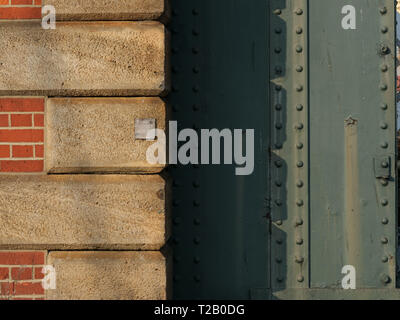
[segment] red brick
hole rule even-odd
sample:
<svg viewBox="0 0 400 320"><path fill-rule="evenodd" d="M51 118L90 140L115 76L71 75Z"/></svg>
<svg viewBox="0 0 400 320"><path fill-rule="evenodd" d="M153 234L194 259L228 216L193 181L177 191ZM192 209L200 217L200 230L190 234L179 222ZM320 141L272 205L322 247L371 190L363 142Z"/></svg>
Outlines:
<svg viewBox="0 0 400 320"><path fill-rule="evenodd" d="M11 5L32 5L33 3L33 1L31 0L11 0Z"/></svg>
<svg viewBox="0 0 400 320"><path fill-rule="evenodd" d="M42 3L42 0L35 0L34 4L35 2L35 5L40 5L41 7Z"/></svg>
<svg viewBox="0 0 400 320"><path fill-rule="evenodd" d="M14 289L15 295L23 295L40 294L44 294L44 289L41 282L18 282L14 284Z"/></svg>
<svg viewBox="0 0 400 320"><path fill-rule="evenodd" d="M44 278L44 274L42 272L42 268L44 267L36 267L35 269L35 273L34 278L37 279L42 279Z"/></svg>
<svg viewBox="0 0 400 320"><path fill-rule="evenodd" d="M16 267L11 269L11 276L12 280L32 280L32 276L33 270L31 267Z"/></svg>
<svg viewBox="0 0 400 320"><path fill-rule="evenodd" d="M0 5L8 5L9 4L9 0L0 0Z"/></svg>
<svg viewBox="0 0 400 320"><path fill-rule="evenodd" d="M0 284L1 290L0 288L1 295L13 295L14 291L14 283L12 282L5 282Z"/></svg>
<svg viewBox="0 0 400 320"><path fill-rule="evenodd" d="M36 251L0 251L0 265L40 265L44 264L45 258L44 252Z"/></svg>
<svg viewBox="0 0 400 320"><path fill-rule="evenodd" d="M0 268L0 280L5 280L9 278L9 268L5 267L1 267L3 268Z"/></svg>
<svg viewBox="0 0 400 320"><path fill-rule="evenodd" d="M12 114L11 117L11 126L14 127L31 127L32 125L32 115L30 114Z"/></svg>
<svg viewBox="0 0 400 320"><path fill-rule="evenodd" d="M43 127L44 125L44 114L35 114L34 117L34 126L39 127Z"/></svg>
<svg viewBox="0 0 400 320"><path fill-rule="evenodd" d="M8 119L8 115L6 114L0 114L0 127L8 127L9 125Z"/></svg>
<svg viewBox="0 0 400 320"><path fill-rule="evenodd" d="M43 142L44 140L44 131L39 129L17 129L13 130L11 129L9 130L0 130L0 142Z"/></svg>
<svg viewBox="0 0 400 320"><path fill-rule="evenodd" d="M10 146L6 145L0 145L0 158L9 158L10 156Z"/></svg>
<svg viewBox="0 0 400 320"><path fill-rule="evenodd" d="M44 99L42 98L0 98L0 112L44 112Z"/></svg>
<svg viewBox="0 0 400 320"><path fill-rule="evenodd" d="M43 158L44 156L44 145L36 145L35 148L35 156L38 158Z"/></svg>
<svg viewBox="0 0 400 320"><path fill-rule="evenodd" d="M38 172L43 172L44 166L44 161L42 160L1 160L0 163L0 172L11 172L20 173L24 172L26 173L31 172L29 173Z"/></svg>
<svg viewBox="0 0 400 320"><path fill-rule="evenodd" d="M5 7L0 9L0 19L4 20L25 19L40 19L41 17L41 8L39 7Z"/></svg>
<svg viewBox="0 0 400 320"><path fill-rule="evenodd" d="M16 145L12 146L12 157L15 158L32 158L33 156L33 146L25 146Z"/></svg>

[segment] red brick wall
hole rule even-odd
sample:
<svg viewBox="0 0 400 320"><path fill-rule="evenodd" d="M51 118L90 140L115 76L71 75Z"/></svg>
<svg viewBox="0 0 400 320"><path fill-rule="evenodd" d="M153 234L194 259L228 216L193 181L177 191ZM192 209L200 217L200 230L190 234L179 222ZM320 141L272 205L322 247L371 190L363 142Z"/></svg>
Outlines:
<svg viewBox="0 0 400 320"><path fill-rule="evenodd" d="M42 172L44 165L44 98L0 98L0 172L4 173L7 172Z"/></svg>
<svg viewBox="0 0 400 320"><path fill-rule="evenodd" d="M45 263L45 257L46 253L43 251L0 251L0 300L44 300L44 290L42 284L42 280L44 276L41 271Z"/></svg>
<svg viewBox="0 0 400 320"><path fill-rule="evenodd" d="M0 0L0 20L28 19L41 19L41 0Z"/></svg>

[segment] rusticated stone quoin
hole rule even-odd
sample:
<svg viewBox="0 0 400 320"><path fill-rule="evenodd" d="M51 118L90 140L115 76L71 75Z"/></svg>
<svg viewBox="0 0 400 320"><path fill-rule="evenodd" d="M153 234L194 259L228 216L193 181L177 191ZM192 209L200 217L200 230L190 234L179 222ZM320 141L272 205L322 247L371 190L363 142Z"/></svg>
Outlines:
<svg viewBox="0 0 400 320"><path fill-rule="evenodd" d="M46 264L54 266L56 273L56 289L52 290L46 290L46 298L50 300L159 300L167 299L167 270L165 257L159 252L98 252L50 252Z"/></svg>
<svg viewBox="0 0 400 320"><path fill-rule="evenodd" d="M166 31L164 25L158 22L58 22L56 30L43 30L38 22L21 21L2 22L0 30L0 95L81 96L154 96L162 94L168 89L168 83L166 50Z"/></svg>
<svg viewBox="0 0 400 320"><path fill-rule="evenodd" d="M160 172L164 166L160 165L150 165L146 159L146 151L153 142L135 138L135 120L148 119L154 119L158 129L165 130L166 115L165 104L160 98L56 98L47 100L46 113L46 168L48 172L64 173L99 172Z"/></svg>
<svg viewBox="0 0 400 320"><path fill-rule="evenodd" d="M91 0L43 0L43 5L52 5L56 10L56 19L60 21L65 20L149 20L160 19L166 10L166 0Z"/></svg>
<svg viewBox="0 0 400 320"><path fill-rule="evenodd" d="M168 237L166 207L165 202L166 184L161 177L154 175L141 176L127 175L63 175L59 176L33 175L18 176L14 175L0 175L0 249L109 249L150 250L158 250L164 245Z"/></svg>

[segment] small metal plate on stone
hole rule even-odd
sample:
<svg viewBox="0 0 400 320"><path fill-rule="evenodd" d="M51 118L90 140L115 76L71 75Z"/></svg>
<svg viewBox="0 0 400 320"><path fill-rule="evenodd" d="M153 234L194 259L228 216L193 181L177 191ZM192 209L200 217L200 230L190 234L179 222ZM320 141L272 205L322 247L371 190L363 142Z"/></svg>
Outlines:
<svg viewBox="0 0 400 320"><path fill-rule="evenodd" d="M143 140L154 141L156 137L155 136L155 132L154 132L148 137L147 135L148 131L156 129L156 120L154 119L135 119L135 140Z"/></svg>

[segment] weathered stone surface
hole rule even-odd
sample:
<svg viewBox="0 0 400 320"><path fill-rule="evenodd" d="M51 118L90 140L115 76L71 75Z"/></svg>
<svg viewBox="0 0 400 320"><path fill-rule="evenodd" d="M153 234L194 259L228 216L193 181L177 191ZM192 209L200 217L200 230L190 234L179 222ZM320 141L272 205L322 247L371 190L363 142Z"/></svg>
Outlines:
<svg viewBox="0 0 400 320"><path fill-rule="evenodd" d="M107 249L158 250L163 246L168 236L165 198L166 188L165 182L160 176L152 175L143 176L125 175L63 175L59 176L33 175L18 176L14 175L0 175L0 249L93 249L102 248Z"/></svg>
<svg viewBox="0 0 400 320"><path fill-rule="evenodd" d="M164 165L150 165L146 159L146 152L148 148L154 141L135 139L135 119L155 119L157 129L165 130L166 114L165 102L158 98L56 98L47 100L46 111L46 157L46 170L50 172L64 173L83 172L160 172Z"/></svg>
<svg viewBox="0 0 400 320"><path fill-rule="evenodd" d="M160 22L59 22L55 30L45 30L36 22L5 22L0 25L0 95L88 96L150 96L162 94L167 89L166 34L164 27Z"/></svg>
<svg viewBox="0 0 400 320"><path fill-rule="evenodd" d="M55 7L56 11L56 19L60 21L65 20L147 20L151 20L160 18L166 9L166 0L100 0L43 0L43 5L51 5Z"/></svg>
<svg viewBox="0 0 400 320"><path fill-rule="evenodd" d="M46 264L54 266L56 273L56 290L46 290L46 299L53 300L147 300L159 300L167 298L167 275L166 260L160 252L98 252L50 252Z"/></svg>

